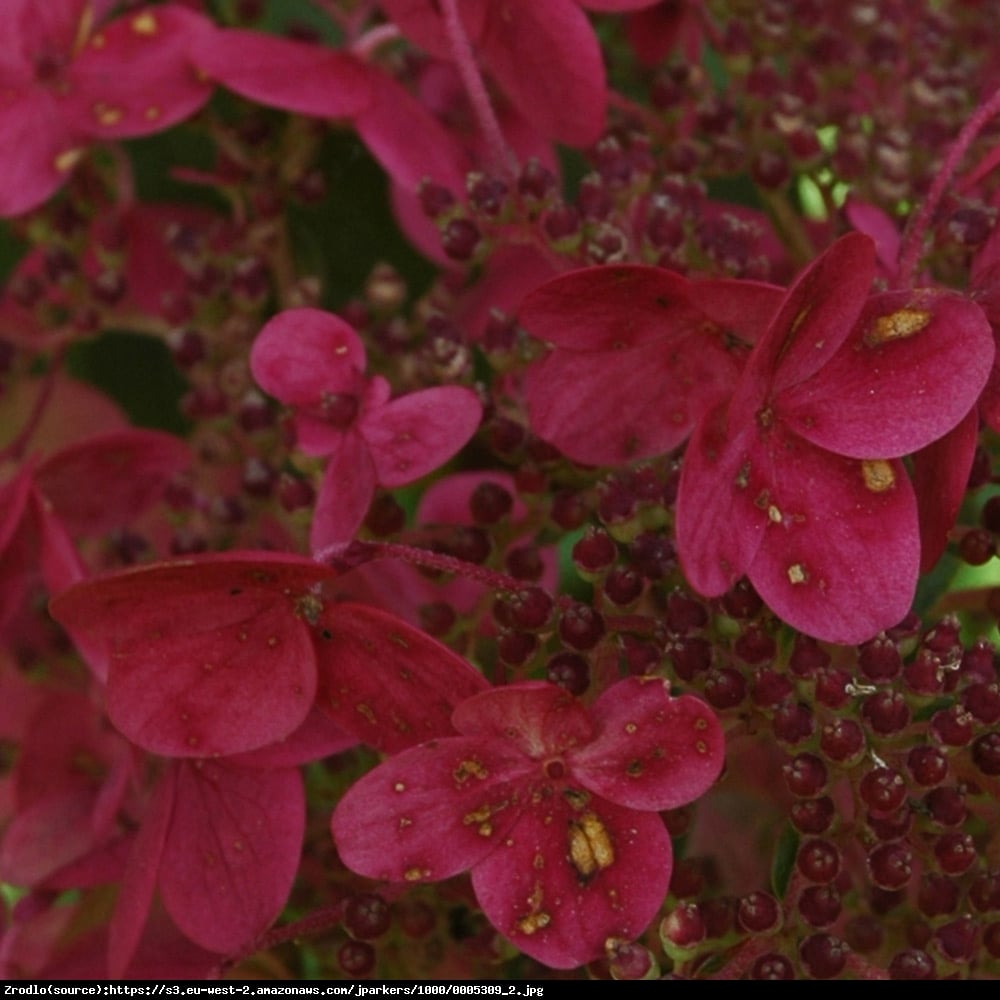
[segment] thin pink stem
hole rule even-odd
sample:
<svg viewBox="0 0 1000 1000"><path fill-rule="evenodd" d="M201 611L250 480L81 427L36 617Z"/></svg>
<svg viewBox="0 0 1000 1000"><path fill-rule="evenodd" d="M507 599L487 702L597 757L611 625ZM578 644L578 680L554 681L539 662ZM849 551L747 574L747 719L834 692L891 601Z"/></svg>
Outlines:
<svg viewBox="0 0 1000 1000"><path fill-rule="evenodd" d="M946 190L954 175L965 152L988 121L1000 112L1000 88L985 103L981 104L964 125L949 150L918 213L907 228L900 248L896 287L902 288L912 286L923 247L926 234Z"/></svg>
<svg viewBox="0 0 1000 1000"><path fill-rule="evenodd" d="M507 144L475 59L472 47L461 21L458 9L458 0L439 0L445 29L456 67L477 121L487 143L496 169L513 175L517 168L517 160Z"/></svg>
<svg viewBox="0 0 1000 1000"><path fill-rule="evenodd" d="M514 577L461 559L447 554L401 543L387 542L359 541L326 548L315 555L316 562L335 566L339 564L351 567L361 564L371 559L390 558L423 568L450 573L482 584L492 589L514 593L532 585ZM556 605L564 608L572 605L572 599L562 596L554 598Z"/></svg>

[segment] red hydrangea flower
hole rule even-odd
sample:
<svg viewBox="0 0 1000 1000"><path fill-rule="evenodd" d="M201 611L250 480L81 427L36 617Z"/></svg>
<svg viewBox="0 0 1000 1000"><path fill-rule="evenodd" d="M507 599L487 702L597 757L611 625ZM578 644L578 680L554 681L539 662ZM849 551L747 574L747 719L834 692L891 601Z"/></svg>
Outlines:
<svg viewBox="0 0 1000 1000"><path fill-rule="evenodd" d="M364 377L365 349L359 337L345 321L319 310L302 308L284 311L266 324L251 349L251 367L256 381L266 391L294 408L298 447L309 454L329 457L312 522L311 543L314 552L350 540L361 524L378 485L392 488L413 482L446 462L469 440L480 422L481 406L473 391L459 387L438 387L419 391L390 401L390 386L382 376Z"/></svg>
<svg viewBox="0 0 1000 1000"><path fill-rule="evenodd" d="M0 191L0 215L18 215L39 205L61 186L91 141L148 135L166 129L192 114L207 102L213 88L208 80L199 76L187 53L197 36L211 28L209 20L177 4L136 9L94 30L95 15L104 16L111 3L74 0L40 4L32 0L6 0L0 7L0 36L5 42L0 58L0 147L4 148L6 180Z"/></svg>
<svg viewBox="0 0 1000 1000"><path fill-rule="evenodd" d="M671 839L658 812L687 803L704 793L717 778L723 762L723 736L717 719L701 701L689 696L672 698L663 680L631 678L611 686L588 710L561 687L532 681L475 695L456 708L451 721L460 735L419 745L385 762L352 787L335 810L331 828L343 862L368 877L413 883L445 879L470 868L475 895L487 918L522 951L551 966L565 969L602 957L609 939L631 940L641 933L662 904L672 873Z"/></svg>
<svg viewBox="0 0 1000 1000"><path fill-rule="evenodd" d="M665 268L631 265L579 269L544 283L524 300L518 316L528 332L555 345L553 351L529 370L524 386L532 429L575 461L591 464L616 464L667 452L684 441L695 422L733 387L750 347L782 300L781 289L770 284L723 279L693 281Z"/></svg>
<svg viewBox="0 0 1000 1000"><path fill-rule="evenodd" d="M744 573L773 611L789 624L822 640L853 644L897 623L909 610L918 574L920 543L913 487L899 458L924 447L954 428L975 404L992 365L994 349L990 327L977 305L953 293L918 288L868 295L875 272L875 246L867 236L851 233L838 241L798 277L752 353L729 401L720 403L696 426L684 458L677 508L678 551L689 582L705 596L722 594Z"/></svg>

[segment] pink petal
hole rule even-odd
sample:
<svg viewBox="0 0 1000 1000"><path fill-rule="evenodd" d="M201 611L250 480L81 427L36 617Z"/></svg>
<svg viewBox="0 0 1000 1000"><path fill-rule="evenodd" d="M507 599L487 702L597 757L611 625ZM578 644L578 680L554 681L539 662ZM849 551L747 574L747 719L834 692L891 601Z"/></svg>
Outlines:
<svg viewBox="0 0 1000 1000"><path fill-rule="evenodd" d="M237 753L278 741L294 731L305 719L315 693L315 660L303 606L313 585L330 576L330 571L306 559L254 553L192 559L128 571L75 586L52 603L52 613L91 654L109 661L108 712L117 727L134 742L157 754L182 757Z"/></svg>
<svg viewBox="0 0 1000 1000"><path fill-rule="evenodd" d="M453 54L448 42L441 17L434 0L382 0L380 5L389 19L396 24L409 41L429 54L448 60ZM477 43L481 36L488 11L489 0L463 0L459 7L463 28L472 43Z"/></svg>
<svg viewBox="0 0 1000 1000"><path fill-rule="evenodd" d="M731 440L726 435L727 411L720 405L696 426L684 454L676 510L676 529L678 552L687 581L704 596L719 596L747 572L763 539L764 527L754 502L760 491L755 468L749 459L756 446L756 428L752 423Z"/></svg>
<svg viewBox="0 0 1000 1000"><path fill-rule="evenodd" d="M66 125L51 95L46 90L25 88L10 94L0 94L0 148L5 150L5 181L0 187L0 217L19 216L39 206L61 187L84 152L82 139Z"/></svg>
<svg viewBox="0 0 1000 1000"><path fill-rule="evenodd" d="M891 277L897 274L900 240L900 234L894 221L881 209L870 203L862 201L855 197L849 195L844 209L846 216L855 229L867 235L874 241L878 261L884 274Z"/></svg>
<svg viewBox="0 0 1000 1000"><path fill-rule="evenodd" d="M548 0L543 5L527 0L505 4L490 4L479 50L481 57L514 105L540 132L554 140L574 145L587 145L597 140L603 128L606 102L606 84L602 54L596 37L586 17L572 0Z"/></svg>
<svg viewBox="0 0 1000 1000"><path fill-rule="evenodd" d="M161 776L151 796L142 824L135 839L108 931L108 973L113 978L122 978L139 945L153 898L175 801L177 770L175 765L169 765Z"/></svg>
<svg viewBox="0 0 1000 1000"><path fill-rule="evenodd" d="M725 754L724 736L717 718L703 702L691 696L670 698L669 683L658 678L628 678L605 690L591 708L591 716L599 726L596 739L569 757L573 778L590 791L617 804L637 809L661 811L685 804L704 794L720 774Z"/></svg>
<svg viewBox="0 0 1000 1000"><path fill-rule="evenodd" d="M868 237L853 232L841 238L803 271L789 290L778 313L750 356L740 389L734 396L729 415L736 427L750 422L769 396L782 392L814 375L829 361L849 336L866 302L874 273L874 246Z"/></svg>
<svg viewBox="0 0 1000 1000"><path fill-rule="evenodd" d="M86 43L68 70L69 92L63 103L63 114L73 127L101 138L121 138L147 135L164 130L191 116L207 102L214 87L197 72L189 53L198 36L212 30L211 21L176 3L134 10L102 26Z"/></svg>
<svg viewBox="0 0 1000 1000"><path fill-rule="evenodd" d="M428 178L444 186L457 195L464 192L465 173L469 166L467 155L459 143L429 111L392 78L379 74L371 80L374 92L372 103L355 121L355 128L368 149L394 182L407 192L416 192L424 179Z"/></svg>
<svg viewBox="0 0 1000 1000"><path fill-rule="evenodd" d="M184 934L205 949L231 955L247 947L274 922L287 901L298 866L305 827L305 798L300 774L294 768L263 771L240 769L207 760L178 763L173 815L160 866L159 885L166 910Z"/></svg>
<svg viewBox="0 0 1000 1000"><path fill-rule="evenodd" d="M819 446L854 458L883 458L911 453L940 437L957 424L974 405L989 375L995 353L993 333L979 306L955 294L926 290L881 293L869 300L852 334L833 358L810 379L785 391L775 405L775 413L801 436Z"/></svg>
<svg viewBox="0 0 1000 1000"><path fill-rule="evenodd" d="M658 814L633 811L570 789L543 797L524 812L499 846L472 869L473 888L485 915L520 951L553 968L570 968L603 957L608 939L633 940L641 934L664 902L672 870L672 846L666 829Z"/></svg>
<svg viewBox="0 0 1000 1000"><path fill-rule="evenodd" d="M336 316L318 309L298 308L283 311L267 322L255 339L250 358L251 369L255 380L265 391L289 405L314 405L320 402L324 394L356 391L357 374L365 368L365 352L362 342L351 326Z"/></svg>
<svg viewBox="0 0 1000 1000"><path fill-rule="evenodd" d="M19 811L5 829L0 847L0 877L6 882L22 887L38 885L60 869L84 856L101 842L89 828L89 820L95 803L96 789L81 787L76 789L38 799Z"/></svg>
<svg viewBox="0 0 1000 1000"><path fill-rule="evenodd" d="M414 392L394 400L384 406L365 413L361 423L361 432L368 444L380 485L391 487L407 484L437 469L457 453L469 440L478 428L482 415L482 406L474 392L460 387L445 386Z"/></svg>
<svg viewBox="0 0 1000 1000"><path fill-rule="evenodd" d="M922 449L913 456L913 483L918 506L921 540L921 572L927 572L934 566L946 547L949 533L959 513L969 482L969 477L978 441L979 421L977 410L973 409L960 423L943 437Z"/></svg>
<svg viewBox="0 0 1000 1000"><path fill-rule="evenodd" d="M310 546L313 553L320 555L328 548L351 540L361 526L375 493L377 482L375 468L368 445L358 432L352 431L348 433L337 432L338 440L331 438L332 447L314 510L310 533Z"/></svg>
<svg viewBox="0 0 1000 1000"><path fill-rule="evenodd" d="M410 883L441 880L472 867L497 848L524 805L524 778L535 766L530 760L501 746L474 739L451 738L414 747L380 765L352 786L334 811L331 828L342 862L355 872L373 878Z"/></svg>
<svg viewBox="0 0 1000 1000"><path fill-rule="evenodd" d="M594 728L582 704L561 687L545 682L525 682L488 690L459 704L452 720L456 730L464 735L505 743L515 748L522 754L535 759L567 752L586 744L593 738Z"/></svg>
<svg viewBox="0 0 1000 1000"><path fill-rule="evenodd" d="M856 644L897 623L908 613L916 587L920 554L916 504L910 480L898 459L863 463L823 451L776 425L751 455L763 489L754 488L756 495L767 497L757 514L766 533L748 575L761 597L782 620L817 639L844 644Z"/></svg>
<svg viewBox="0 0 1000 1000"><path fill-rule="evenodd" d="M314 706L302 724L288 736L277 742L245 753L226 756L227 764L238 768L268 770L278 768L298 767L341 752L357 744L357 738L341 729L329 716Z"/></svg>
<svg viewBox="0 0 1000 1000"><path fill-rule="evenodd" d="M453 735L451 717L455 707L489 686L483 677L462 658L432 638L384 611L358 604L329 604L321 614L316 651L320 681L318 703L343 729L374 748L394 753L430 739Z"/></svg>
<svg viewBox="0 0 1000 1000"><path fill-rule="evenodd" d="M171 478L191 462L191 454L186 444L171 435L154 431L129 429L95 436L62 449L40 464L36 473L36 483L68 531L75 535L88 534L97 535L128 524L156 501Z"/></svg>
<svg viewBox="0 0 1000 1000"><path fill-rule="evenodd" d="M371 76L375 73L352 55L319 45L289 40L249 30L223 29L206 34L198 39L191 56L203 73L244 97L259 104L301 114L327 118L342 118L357 115L369 105L372 99Z"/></svg>
<svg viewBox="0 0 1000 1000"><path fill-rule="evenodd" d="M648 343L670 340L680 332L687 332L702 320L702 313L689 303L689 281L677 273L659 268L634 265L583 268L548 281L526 297L519 309L519 321L531 335L562 347L592 351L618 351Z"/></svg>
<svg viewBox="0 0 1000 1000"><path fill-rule="evenodd" d="M698 419L732 387L739 374L738 359L718 337L694 329L690 334L664 339L617 352L557 350L530 368L525 380L525 393L532 430L571 458L584 464L615 465L668 452L683 442Z"/></svg>

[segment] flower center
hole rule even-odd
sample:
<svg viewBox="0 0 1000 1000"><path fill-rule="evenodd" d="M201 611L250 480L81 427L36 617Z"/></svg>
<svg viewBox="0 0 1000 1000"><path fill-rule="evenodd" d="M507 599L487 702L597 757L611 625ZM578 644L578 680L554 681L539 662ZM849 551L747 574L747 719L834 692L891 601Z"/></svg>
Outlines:
<svg viewBox="0 0 1000 1000"><path fill-rule="evenodd" d="M566 768L563 762L560 758L554 758L547 760L543 766L544 774L551 780L560 780L566 775Z"/></svg>
<svg viewBox="0 0 1000 1000"><path fill-rule="evenodd" d="M334 393L332 394L324 394L321 404L321 412L324 419L333 426L340 429L347 428L355 419L359 410L359 401L355 395L346 393Z"/></svg>

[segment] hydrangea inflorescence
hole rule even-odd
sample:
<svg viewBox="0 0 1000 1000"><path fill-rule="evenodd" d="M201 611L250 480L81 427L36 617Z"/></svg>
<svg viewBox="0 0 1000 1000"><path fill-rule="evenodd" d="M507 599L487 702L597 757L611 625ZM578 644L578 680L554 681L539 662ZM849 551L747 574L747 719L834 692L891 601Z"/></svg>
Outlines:
<svg viewBox="0 0 1000 1000"><path fill-rule="evenodd" d="M1000 885L993 832L1000 821L1000 691L994 646L997 619L998 209L996 56L983 5L949 0L846 5L625 0L240 0L230 3L9 0L0 11L0 130L4 160L0 273L0 974L3 978L996 978L1000 973Z"/></svg>

